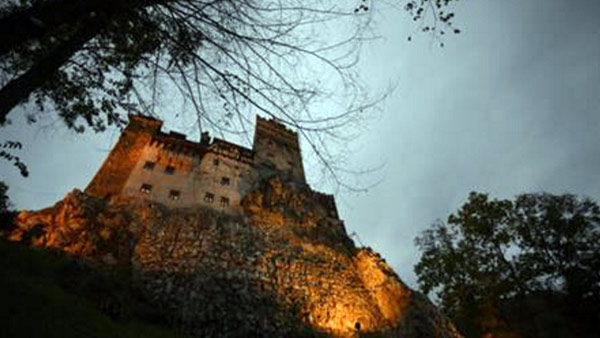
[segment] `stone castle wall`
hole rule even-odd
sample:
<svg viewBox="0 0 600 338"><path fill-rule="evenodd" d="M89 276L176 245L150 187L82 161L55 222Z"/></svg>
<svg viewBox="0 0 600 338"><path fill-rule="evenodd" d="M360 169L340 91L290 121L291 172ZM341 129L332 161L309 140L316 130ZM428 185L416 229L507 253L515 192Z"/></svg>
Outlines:
<svg viewBox="0 0 600 338"><path fill-rule="evenodd" d="M293 179L300 184L306 184L297 134L277 122L257 117L257 125L252 150L216 138L211 142L207 134L203 134L202 140L198 143L187 140L184 135L172 132L168 134L161 132L162 122L142 116L131 116L129 124L122 134L116 145L86 190L87 194L103 198L121 195L136 199L158 202L173 208L197 206L205 206L229 213L239 213L241 200L252 186L258 181L274 175L284 175ZM332 196L322 194L321 200L336 216L335 203Z"/></svg>
<svg viewBox="0 0 600 338"><path fill-rule="evenodd" d="M264 166L288 173L298 181L305 182L304 172L299 144L297 134L281 125L272 121L257 117L257 121L253 147L255 154L255 163L257 167Z"/></svg>
<svg viewBox="0 0 600 338"><path fill-rule="evenodd" d="M91 181L86 189L86 193L98 197L104 198L120 194L127 180L146 147L151 141L152 135L159 131L162 125L161 121L155 120L148 118L142 118L135 116L131 116L129 125L123 132L113 149Z"/></svg>
<svg viewBox="0 0 600 338"><path fill-rule="evenodd" d="M145 199L161 203L171 207L178 207L205 206L226 212L232 212L239 211L240 197L246 193L250 186L248 182L252 172L252 165L215 152L195 153L191 154L170 150L158 142L153 142L144 148L121 192L122 195Z"/></svg>

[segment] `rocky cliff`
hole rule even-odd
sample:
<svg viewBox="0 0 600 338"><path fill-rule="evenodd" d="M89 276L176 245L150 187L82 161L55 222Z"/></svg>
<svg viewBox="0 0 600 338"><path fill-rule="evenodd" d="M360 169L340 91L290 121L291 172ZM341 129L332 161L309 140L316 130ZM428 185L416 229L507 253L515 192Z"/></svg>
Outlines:
<svg viewBox="0 0 600 338"><path fill-rule="evenodd" d="M409 289L379 255L368 248L356 248L346 233L342 222L328 214L308 188L274 177L259 184L242 201L244 213L237 216L226 215L204 208L169 209L159 204L129 200L117 197L110 200L96 199L76 190L52 207L34 212L22 212L16 219L17 229L10 234L10 240L28 242L33 246L58 249L93 264L130 266L135 275L134 282L152 304L162 310L186 335L202 337L275 337L328 336L340 337L367 336L406 337L461 337L452 324L432 306L426 298Z"/></svg>

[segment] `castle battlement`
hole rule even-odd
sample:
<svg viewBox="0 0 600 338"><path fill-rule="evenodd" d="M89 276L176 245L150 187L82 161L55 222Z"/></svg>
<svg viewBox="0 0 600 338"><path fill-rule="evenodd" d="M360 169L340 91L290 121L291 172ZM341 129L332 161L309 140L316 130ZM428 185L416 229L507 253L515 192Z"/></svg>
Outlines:
<svg viewBox="0 0 600 338"><path fill-rule="evenodd" d="M256 131L255 135L254 146L258 145L257 144L257 137L267 137L272 140L290 147L299 150L299 146L297 133L289 129L282 124L273 119L265 119L258 116L257 117Z"/></svg>
<svg viewBox="0 0 600 338"><path fill-rule="evenodd" d="M279 174L301 184L306 185L298 137L297 133L273 119L265 119L257 116L257 121L252 149L247 148L218 138L211 138L207 132L203 133L199 142L188 140L184 134L172 131L167 133L162 131L163 122L154 118L138 115L130 116L129 123L122 133L118 141L86 189L88 195L103 198L115 196L124 196L161 203L174 208L182 207L205 206L232 213L241 211L241 201L258 180ZM333 196L314 192L317 200L337 219L337 213Z"/></svg>

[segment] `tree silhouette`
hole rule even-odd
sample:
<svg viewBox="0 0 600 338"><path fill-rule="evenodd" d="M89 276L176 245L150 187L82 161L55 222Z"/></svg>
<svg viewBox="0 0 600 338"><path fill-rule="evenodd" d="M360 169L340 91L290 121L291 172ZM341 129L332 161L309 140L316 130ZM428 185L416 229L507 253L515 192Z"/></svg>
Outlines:
<svg viewBox="0 0 600 338"><path fill-rule="evenodd" d="M557 317L564 321L561 328L571 336L594 332L594 324L600 314L598 303L600 297L600 209L594 201L570 195L553 195L545 193L519 195L514 201L489 199L487 195L473 192L457 213L449 215L447 223L438 222L415 239L423 254L415 269L421 290L426 293L435 292L440 304L469 336L480 336L486 333L499 334L517 330L525 337L561 337L557 331L542 333L540 327L550 328ZM533 315L540 317L541 325L533 319ZM534 312L523 316L523 312Z"/></svg>
<svg viewBox="0 0 600 338"><path fill-rule="evenodd" d="M247 133L256 112L272 117L300 131L327 170L333 174L335 160L328 150L329 140L362 123L365 111L386 94L371 97L360 81L355 68L362 40L371 37L369 25L372 18L368 0L350 3L328 0L287 0L272 2L251 0L25 0L11 0L0 3L0 125L6 122L8 113L21 104L33 101L41 111L56 111L67 126L81 133L87 126L98 132L113 124L121 125L128 113L143 113L160 117L183 114L201 129L226 133ZM450 25L443 10L451 1L429 1L407 1L406 10L422 23L424 13L434 13L429 19ZM339 110L314 111L310 103L325 100L339 103ZM38 114L29 110L27 118L30 122L38 119ZM173 107L174 101L182 102L182 109Z"/></svg>

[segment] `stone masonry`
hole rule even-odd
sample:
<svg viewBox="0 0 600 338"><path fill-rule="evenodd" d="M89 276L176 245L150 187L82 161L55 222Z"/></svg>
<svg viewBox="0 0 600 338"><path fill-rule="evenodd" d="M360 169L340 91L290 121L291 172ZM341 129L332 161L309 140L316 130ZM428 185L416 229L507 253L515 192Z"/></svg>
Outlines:
<svg viewBox="0 0 600 338"><path fill-rule="evenodd" d="M182 134L161 132L162 122L147 117L131 116L129 124L106 160L84 192L75 190L52 207L35 212L21 211L15 222L16 228L8 237L37 247L60 250L93 264L126 266L135 276L135 286L158 308L176 323L181 332L190 337L346 337L461 338L454 326L425 298L407 287L380 255L367 248L357 248L347 234L343 223L339 218L332 196L314 191L306 184L297 135L275 121L258 118L252 150L203 134L200 142L190 142Z"/></svg>
<svg viewBox="0 0 600 338"><path fill-rule="evenodd" d="M203 133L200 142L188 141L184 135L175 132L165 133L161 131L162 122L148 117L136 115L130 117L130 121L117 143L85 191L89 195L102 198L108 198L121 195L157 202L175 208L201 205L230 213L239 213L241 200L255 182L263 177L275 174L284 174L291 178L298 184L306 184L297 134L276 121L257 117L253 148L249 149L217 138L210 139L208 133ZM333 196L322 195L321 200L337 215Z"/></svg>

